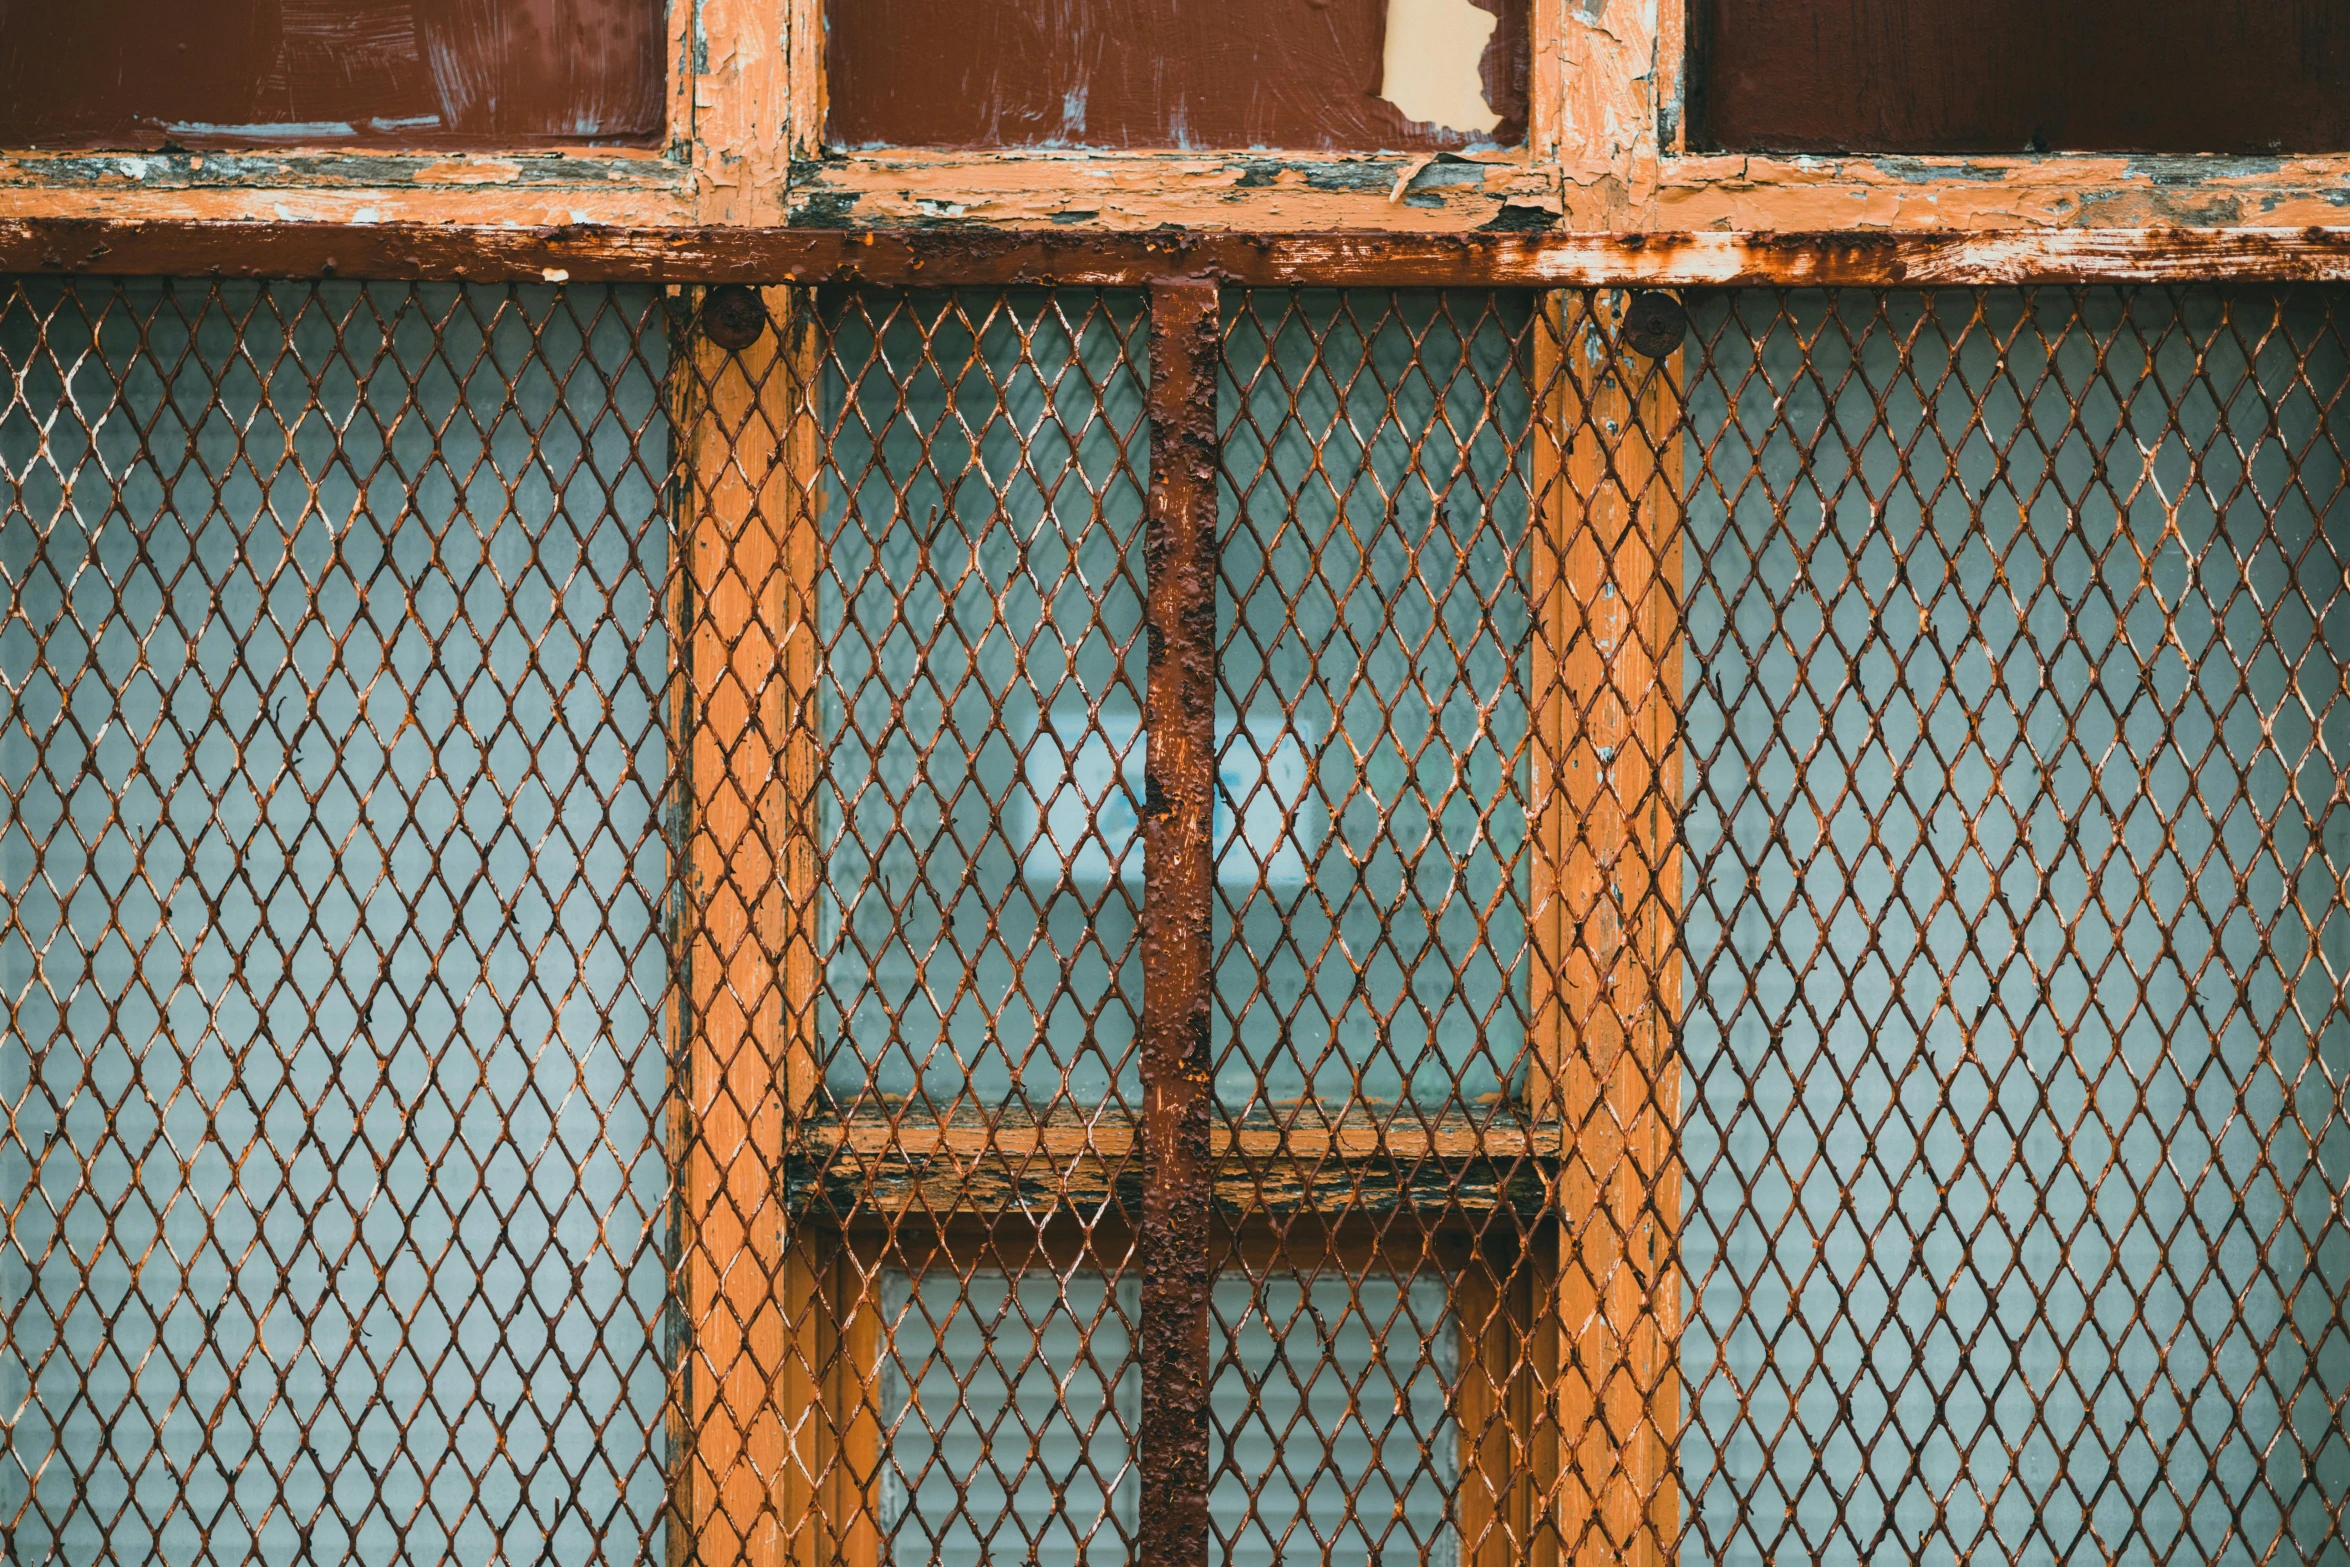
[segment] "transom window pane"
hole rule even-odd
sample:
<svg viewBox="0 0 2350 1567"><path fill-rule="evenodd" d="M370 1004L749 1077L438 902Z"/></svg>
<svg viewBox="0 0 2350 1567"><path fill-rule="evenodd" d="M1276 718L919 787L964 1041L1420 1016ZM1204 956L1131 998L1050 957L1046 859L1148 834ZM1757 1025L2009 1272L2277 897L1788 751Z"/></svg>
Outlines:
<svg viewBox="0 0 2350 1567"><path fill-rule="evenodd" d="M957 1271L883 1272L881 1294L885 1341L880 1372L884 1553L894 1562L1069 1564L1129 1560L1134 1549L1138 1484L1131 1452L1139 1417L1140 1375L1130 1358L1139 1319L1139 1282L1086 1271ZM1364 1567L1383 1561L1450 1563L1459 1556L1449 1503L1459 1470L1459 1436L1447 1403L1458 1372L1458 1333L1440 1279L1328 1275L1227 1276L1214 1287L1212 1554L1245 1567L1300 1561Z"/></svg>

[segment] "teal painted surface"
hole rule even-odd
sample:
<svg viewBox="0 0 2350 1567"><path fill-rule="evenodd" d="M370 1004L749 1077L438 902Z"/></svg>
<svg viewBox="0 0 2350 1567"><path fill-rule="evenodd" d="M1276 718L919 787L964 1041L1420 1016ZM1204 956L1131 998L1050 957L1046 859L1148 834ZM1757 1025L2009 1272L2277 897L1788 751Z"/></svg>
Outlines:
<svg viewBox="0 0 2350 1567"><path fill-rule="evenodd" d="M1138 1105L1133 1035L1140 1004L1142 601L1145 352L1139 298L1069 293L839 303L829 316L826 637L835 650L822 695L832 761L824 794L833 927L820 1031L835 1039L826 1086L843 1110L916 1098L927 1111ZM1219 1098L1235 1113L1260 1116L1312 1094L1334 1107L1491 1102L1524 1083L1525 701L1516 655L1527 627L1519 554L1526 524L1527 310L1523 300L1321 293L1227 297L1218 754L1215 1049Z"/></svg>
<svg viewBox="0 0 2350 1567"><path fill-rule="evenodd" d="M1524 868L1529 729L1524 679L1530 305L1525 295L1270 293L1226 294L1224 534L1218 614L1225 731L1224 770L1247 779L1268 771L1281 737L1313 758L1312 785L1285 818L1283 847L1302 873L1261 888L1220 877L1215 910L1217 1095L1231 1111L1264 1117L1308 1098L1328 1110L1488 1105L1524 1087L1528 880ZM1278 779L1265 777L1247 799L1279 800Z"/></svg>
<svg viewBox="0 0 2350 1567"><path fill-rule="evenodd" d="M885 1443L881 1473L886 1560L956 1564L1029 1560L1050 1567L1131 1560L1140 1480L1132 1455L1142 1389L1132 1354L1139 1323L1139 1282L1095 1273L891 1273L881 1276L885 1339L879 1384ZM1344 1567L1459 1559L1447 1501L1457 1484L1459 1437L1445 1403L1458 1372L1457 1332L1440 1279L1290 1274L1219 1280L1212 1303L1210 1558L1247 1567L1306 1561Z"/></svg>
<svg viewBox="0 0 2350 1567"><path fill-rule="evenodd" d="M1712 352L1689 386L1686 1075L1685 1562L2293 1562L2344 1559L2332 1511L2350 1494L2340 1402L2350 1387L2347 1079L2350 755L2350 498L2343 495L2345 347L2321 296L2190 292L1700 297L1692 331Z"/></svg>
<svg viewBox="0 0 2350 1567"><path fill-rule="evenodd" d="M0 1206L9 1218L0 1254L0 1510L13 1560L74 1562L635 1561L657 1546L663 1371L662 947L666 537L659 297L649 292L132 285L75 292L30 284L0 305L0 579L0 1006Z"/></svg>
<svg viewBox="0 0 2350 1567"><path fill-rule="evenodd" d="M1140 1006L1139 879L1106 874L1134 816L1118 778L1140 767L1145 328L1139 295L851 296L828 309L824 408L831 434L821 494L827 564L819 606L830 655L820 683L821 720L830 743L818 803L826 849L827 958L817 1028L830 1047L825 1087L846 1114L910 1100L934 1114L1021 1105L1035 1112L1140 1100L1133 1041Z"/></svg>

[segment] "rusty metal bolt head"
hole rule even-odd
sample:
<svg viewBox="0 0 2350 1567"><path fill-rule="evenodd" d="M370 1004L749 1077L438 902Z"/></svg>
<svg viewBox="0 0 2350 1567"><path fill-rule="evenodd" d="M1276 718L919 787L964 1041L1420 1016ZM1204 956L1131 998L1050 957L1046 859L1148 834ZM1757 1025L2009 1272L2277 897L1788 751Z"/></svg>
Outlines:
<svg viewBox="0 0 2350 1567"><path fill-rule="evenodd" d="M1687 314L1680 301L1669 293L1639 292L1631 297L1622 320L1621 333L1623 342L1638 354L1660 360L1681 347L1687 330Z"/></svg>
<svg viewBox="0 0 2350 1567"><path fill-rule="evenodd" d="M768 319L765 304L757 292L743 285L728 284L711 289L704 298L701 315L704 332L712 343L730 352L739 353L756 343L766 328Z"/></svg>

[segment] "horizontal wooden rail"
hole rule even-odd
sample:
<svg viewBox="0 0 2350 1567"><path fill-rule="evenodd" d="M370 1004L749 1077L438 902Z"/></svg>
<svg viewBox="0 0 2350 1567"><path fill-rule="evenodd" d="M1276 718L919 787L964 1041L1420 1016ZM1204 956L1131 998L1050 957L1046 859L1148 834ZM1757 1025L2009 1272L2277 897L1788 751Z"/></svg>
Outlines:
<svg viewBox="0 0 2350 1567"><path fill-rule="evenodd" d="M888 1212L995 1211L1025 1205L1135 1205L1143 1189L1140 1141L1133 1124L1071 1120L994 1126L973 1122L895 1121L875 1116L803 1125L787 1162L793 1207ZM1403 1115L1388 1123L1354 1119L1323 1125L1215 1125L1209 1133L1208 1154L1217 1207L1228 1212L1291 1212L1344 1196L1349 1210L1381 1211L1432 1206L1539 1208L1545 1203L1563 1139L1559 1129L1512 1120L1488 1123L1455 1114L1424 1122Z"/></svg>
<svg viewBox="0 0 2350 1567"><path fill-rule="evenodd" d="M1245 285L1490 287L1798 285L1907 288L2039 283L2350 280L2350 226L2285 229L2033 229L1932 232L1473 233L1441 236L1384 232L1280 233L944 230L896 232L734 227L640 228L30 219L0 222L0 272L125 276L441 278L489 282L851 282L885 286L1130 285L1190 275Z"/></svg>

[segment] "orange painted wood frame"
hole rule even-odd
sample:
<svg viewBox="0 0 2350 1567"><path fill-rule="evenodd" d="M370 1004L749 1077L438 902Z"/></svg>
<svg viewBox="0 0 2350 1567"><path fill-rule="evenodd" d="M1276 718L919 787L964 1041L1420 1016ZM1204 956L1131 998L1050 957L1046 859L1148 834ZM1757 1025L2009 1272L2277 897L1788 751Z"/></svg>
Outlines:
<svg viewBox="0 0 2350 1567"><path fill-rule="evenodd" d="M671 1421L675 1456L670 1558L707 1567L817 1559L802 1527L811 1476L825 1474L823 1401L809 1395L837 1353L806 1333L826 1289L830 1255L790 1232L781 1179L789 1122L813 1098L816 874L814 828L817 526L812 489L816 453L809 409L813 335L794 290L764 291L769 327L745 350L728 353L698 329L678 334L671 379L678 559L672 569L685 886L671 1132L681 1343Z"/></svg>
<svg viewBox="0 0 2350 1567"><path fill-rule="evenodd" d="M1677 1116L1681 447L1678 361L1641 359L1618 342L1622 294L1547 295L1537 331L1530 689L1534 694L1530 1105L1560 1151L1551 1212L1495 1259L1467 1267L1437 1229L1402 1247L1419 1216L1382 1220L1381 1239L1311 1243L1312 1213L1286 1219L1282 1255L1343 1268L1444 1271L1461 1337L1459 1521L1468 1562L1661 1562L1673 1554L1680 1520L1672 1450L1680 1427ZM678 1563L872 1563L879 1555L878 1270L912 1255L905 1215L881 1242L793 1218L783 1202L783 1162L818 1091L816 734L819 418L805 293L766 291L771 328L751 348L730 355L696 331L676 402L682 549L677 603L690 888L675 1145L685 1342L675 1415L681 1454L671 1557ZM1031 1249L974 1210L998 1266ZM1231 1256L1247 1266L1242 1217Z"/></svg>
<svg viewBox="0 0 2350 1567"><path fill-rule="evenodd" d="M1681 495L1682 435L1678 353L1658 361L1633 353L1618 336L1627 295L1605 292L1551 295L1538 333L1533 688L1537 696L1534 784L1532 1104L1560 1127L1559 1243L1551 1311L1558 1342L1536 1352L1549 1391L1543 1424L1556 1431L1556 1466L1540 1471L1563 1558L1582 1565L1672 1561L1680 1524L1674 1449L1680 1426L1677 1124L1680 1068L1675 1049L1682 983L1676 938L1680 900Z"/></svg>

